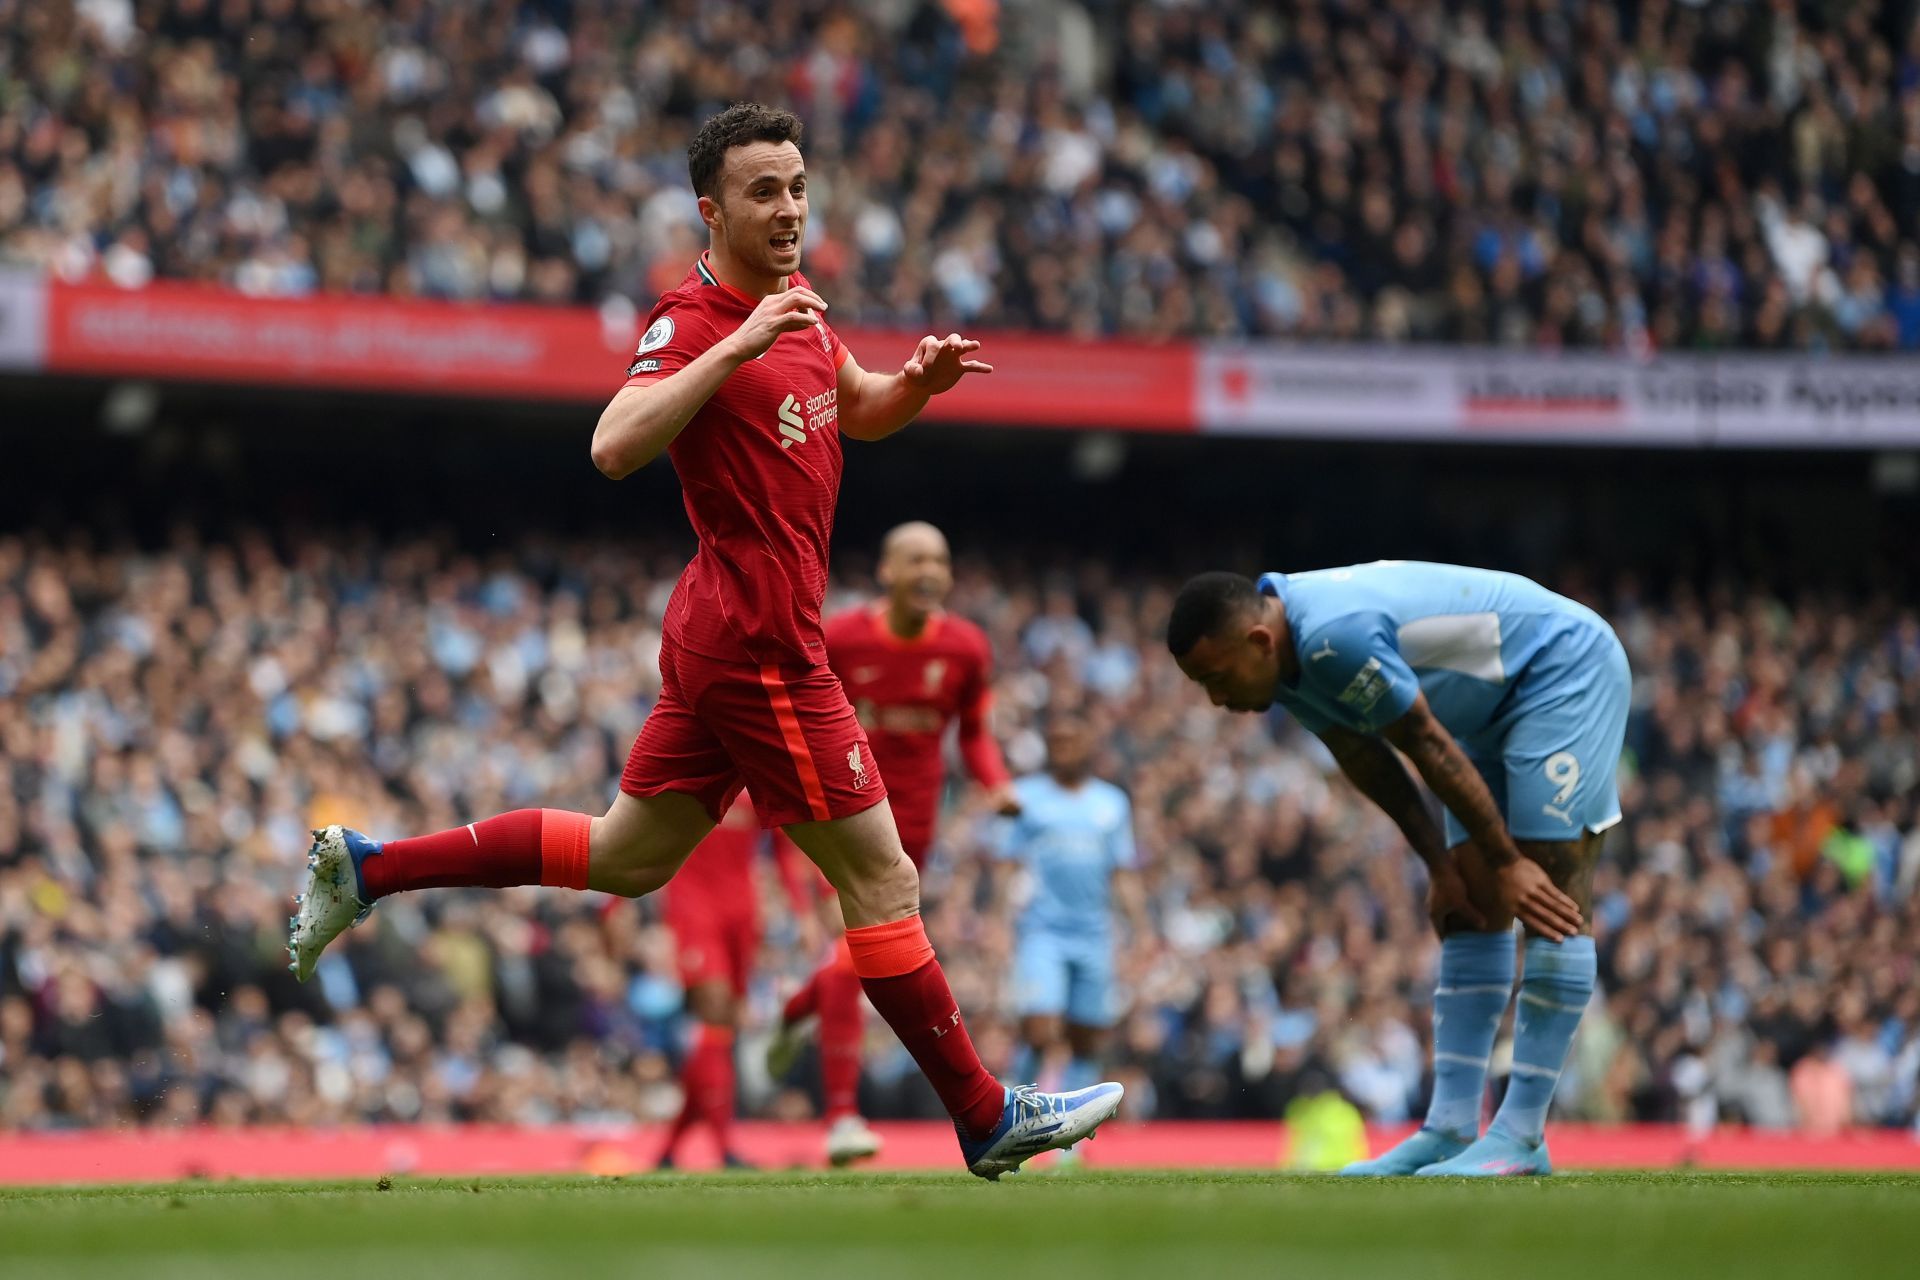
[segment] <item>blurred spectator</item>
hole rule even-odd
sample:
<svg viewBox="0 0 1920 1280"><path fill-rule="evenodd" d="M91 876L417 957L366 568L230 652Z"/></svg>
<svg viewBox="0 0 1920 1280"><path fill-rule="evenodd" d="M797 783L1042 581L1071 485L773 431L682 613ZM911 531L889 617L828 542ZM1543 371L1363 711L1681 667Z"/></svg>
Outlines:
<svg viewBox="0 0 1920 1280"><path fill-rule="evenodd" d="M672 1113L681 995L657 904L532 889L405 895L331 950L310 987L291 982L282 950L287 903L309 826L344 820L377 834L434 829L533 802L599 811L657 687L658 620L679 559L629 542L521 538L513 551L469 552L447 538L256 530L216 543L184 531L162 550L98 544L91 535L0 537L0 1124L16 1126L660 1117ZM1920 617L1896 601L1677 589L1657 605L1625 582L1603 608L1630 649L1636 677L1620 826L1594 885L1603 992L1576 1043L1559 1102L1567 1116L1811 1128L1914 1124L1920 1099L1920 821L1912 747L1920 692ZM1172 585L1109 563L972 562L960 564L954 606L987 628L998 656L997 728L1018 760L1046 707L1085 706L1103 742L1099 770L1133 792L1152 929L1123 945L1118 972L1131 1012L1116 1034L1115 1064L1141 1117L1279 1116L1294 1097L1336 1087L1381 1119L1422 1107L1433 958L1420 874L1390 823L1339 779L1324 751L1285 719L1221 717L1166 659L1159 640ZM927 918L990 1067L1010 1059L1009 922L990 915L984 814L954 810L927 878ZM743 1062L815 955L765 870L769 941L747 1007ZM865 1089L874 1115L938 1114L904 1055L878 1027ZM748 1104L769 1114L803 1114L804 1100L747 1071Z"/></svg>
<svg viewBox="0 0 1920 1280"><path fill-rule="evenodd" d="M1003 326L1094 334L1468 341L1549 348L1916 348L1920 343L1920 42L1913 5L1672 4L1431 6L1315 0L1288 5L1121 0L999 5L983 0L833 0L809 5L412 0L0 0L0 256L136 287L155 277L215 281L258 295L334 292L644 304L679 277L703 237L684 171L684 143L703 116L741 97L783 102L806 117L813 210L806 265L845 321L926 327Z"/></svg>
<svg viewBox="0 0 1920 1280"><path fill-rule="evenodd" d="M1824 1047L1816 1047L1797 1064L1791 1074L1791 1086L1801 1131L1811 1137L1830 1137L1846 1128L1852 1120L1852 1083L1846 1071L1830 1057Z"/></svg>

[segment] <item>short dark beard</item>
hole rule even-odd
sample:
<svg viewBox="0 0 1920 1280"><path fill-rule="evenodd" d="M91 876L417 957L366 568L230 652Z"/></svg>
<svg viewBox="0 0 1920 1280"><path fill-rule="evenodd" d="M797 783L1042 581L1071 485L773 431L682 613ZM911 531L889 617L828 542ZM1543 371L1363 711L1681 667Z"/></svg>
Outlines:
<svg viewBox="0 0 1920 1280"><path fill-rule="evenodd" d="M1276 631L1277 686L1293 687L1300 678L1301 666L1290 618L1286 613L1284 603L1276 597L1268 597L1274 601L1273 613L1277 614Z"/></svg>

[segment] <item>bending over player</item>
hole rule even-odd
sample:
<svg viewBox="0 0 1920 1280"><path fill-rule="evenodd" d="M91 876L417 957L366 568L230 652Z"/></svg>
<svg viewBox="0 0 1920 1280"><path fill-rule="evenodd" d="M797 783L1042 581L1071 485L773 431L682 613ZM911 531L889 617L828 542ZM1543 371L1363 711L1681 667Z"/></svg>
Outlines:
<svg viewBox="0 0 1920 1280"><path fill-rule="evenodd" d="M988 803L1003 814L1019 811L1006 768L989 728L991 652L986 636L974 624L943 610L952 588L951 553L945 535L929 523L911 522L892 529L883 541L877 573L884 599L839 613L825 624L828 660L852 701L885 779L906 856L920 869L933 843L944 780L943 744L948 727L957 723L959 751L970 775L988 792ZM880 1140L859 1115L857 1105L863 1023L860 985L844 940L832 956L786 1004L779 1033L768 1050L768 1066L775 1079L787 1074L803 1044L806 1024L817 1016L829 1161L840 1166L877 1154ZM837 903L827 902L828 926L840 933Z"/></svg>
<svg viewBox="0 0 1920 1280"><path fill-rule="evenodd" d="M379 843L333 826L315 836L308 885L289 933L293 970L305 980L330 941L389 893L440 886L541 884L637 896L661 888L747 785L763 823L784 828L839 893L852 962L870 1001L895 1030L952 1115L969 1170L993 1179L1042 1150L1071 1145L1114 1113L1124 1091L1110 1083L1066 1097L1003 1087L981 1065L918 915L918 876L903 850L868 741L827 659L820 618L842 462L839 434L874 441L898 431L966 374L991 372L961 335L923 339L897 374L864 372L823 318L828 306L798 272L808 204L797 117L755 104L736 104L704 124L689 146L689 170L711 246L653 310L625 384L602 413L591 447L595 466L616 480L670 453L699 546L667 605L660 659L663 690L638 736L613 803L603 816L527 808L418 839Z"/></svg>
<svg viewBox="0 0 1920 1280"><path fill-rule="evenodd" d="M1565 1056L1595 983L1595 944L1584 932L1603 833L1621 818L1615 777L1628 710L1629 674L1625 653L1608 625L1590 610L1516 575L1437 564L1391 561L1294 575L1207 573L1187 583L1174 603L1167 644L1183 671L1229 711L1263 711L1277 701L1326 742L1347 777L1396 821L1431 875L1430 915L1443 940L1434 1016L1435 1092L1423 1127L1391 1151L1345 1170L1356 1175L1490 1175L1551 1173L1542 1127ZM1488 1060L1514 982L1516 917L1528 934L1510 1083L1499 1111L1484 1137L1477 1131ZM1406 755L1446 808L1445 835L1433 821L1395 749Z"/></svg>

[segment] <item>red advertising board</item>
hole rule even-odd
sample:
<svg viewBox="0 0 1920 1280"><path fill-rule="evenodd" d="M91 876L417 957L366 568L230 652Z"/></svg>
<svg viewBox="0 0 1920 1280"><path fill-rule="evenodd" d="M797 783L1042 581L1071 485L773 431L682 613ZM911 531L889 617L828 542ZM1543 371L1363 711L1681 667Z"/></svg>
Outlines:
<svg viewBox="0 0 1920 1280"><path fill-rule="evenodd" d="M967 379L927 409L929 420L984 425L1380 441L1485 441L1649 447L1910 448L1920 443L1920 361L1894 356L1669 353L1645 359L1604 352L1553 353L1430 345L1297 345L1263 342L1142 343L988 331L982 353L996 373ZM366 297L256 298L209 286L167 281L128 291L102 281L66 282L0 266L0 371L398 393L446 397L601 404L617 389L636 343L637 317L629 311L507 303L473 304ZM847 328L841 334L869 370L892 371L906 359L920 334Z"/></svg>
<svg viewBox="0 0 1920 1280"><path fill-rule="evenodd" d="M72 284L55 281L47 287L43 368L54 373L592 403L604 402L619 386L638 337L633 317L580 308L508 304L480 305L351 297L260 299L196 285L161 282L133 292L98 282ZM996 365L993 375L970 378L929 407L928 419L1010 425L1172 431L1193 430L1193 356L1189 346L1085 343L1055 337L999 334L989 336L981 357ZM905 362L920 334L847 329L842 335L867 368L886 372Z"/></svg>
<svg viewBox="0 0 1920 1280"><path fill-rule="evenodd" d="M133 292L102 284L53 284L48 301L46 359L50 372L204 381L552 399L606 398L617 385L633 339L631 323L603 327L596 312L577 308L493 307L361 298L259 299L192 285L158 283Z"/></svg>
<svg viewBox="0 0 1920 1280"><path fill-rule="evenodd" d="M619 1176L650 1168L664 1131L644 1126L384 1126L307 1130L264 1128L44 1132L0 1134L0 1184L126 1182L194 1178L342 1178L402 1174L429 1176L583 1173ZM1911 1133L1873 1129L1827 1137L1726 1128L1703 1134L1663 1125L1551 1125L1548 1136L1556 1166L1565 1169L1639 1168L1920 1170L1920 1144ZM1114 1168L1279 1168L1287 1165L1287 1130L1274 1122L1112 1123L1083 1152L1089 1165ZM764 1168L799 1168L819 1164L823 1130L816 1125L745 1122L734 1128L735 1149ZM959 1171L952 1127L932 1121L877 1124L886 1146L876 1168ZM698 1139L683 1153L682 1169L714 1168L717 1155ZM1406 1128L1377 1127L1367 1135L1376 1152L1405 1136Z"/></svg>

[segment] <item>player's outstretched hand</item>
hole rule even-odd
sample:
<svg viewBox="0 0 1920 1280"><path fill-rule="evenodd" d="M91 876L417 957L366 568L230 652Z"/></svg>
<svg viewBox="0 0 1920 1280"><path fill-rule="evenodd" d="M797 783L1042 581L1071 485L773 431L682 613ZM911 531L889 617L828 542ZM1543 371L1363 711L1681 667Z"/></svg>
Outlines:
<svg viewBox="0 0 1920 1280"><path fill-rule="evenodd" d="M993 365L969 357L981 347L981 342L953 333L942 339L930 335L921 339L914 354L904 366L902 372L909 384L930 395L939 394L950 389L967 373L992 373Z"/></svg>
<svg viewBox="0 0 1920 1280"><path fill-rule="evenodd" d="M1437 934L1444 940L1450 930L1460 929L1485 930L1484 914L1472 904L1466 882L1457 869L1449 859L1436 868L1430 868L1429 916Z"/></svg>
<svg viewBox="0 0 1920 1280"><path fill-rule="evenodd" d="M827 309L826 301L809 288L796 287L764 297L736 332L746 359L756 358L767 351L781 334L810 328L819 322L819 315Z"/></svg>
<svg viewBox="0 0 1920 1280"><path fill-rule="evenodd" d="M986 798L988 806L998 815L1008 817L1017 817L1024 811L1016 788L1011 782L1007 782L988 790Z"/></svg>
<svg viewBox="0 0 1920 1280"><path fill-rule="evenodd" d="M1554 884L1547 872L1538 864L1523 856L1496 871L1502 906L1533 931L1557 943L1580 933L1583 923L1578 904Z"/></svg>

